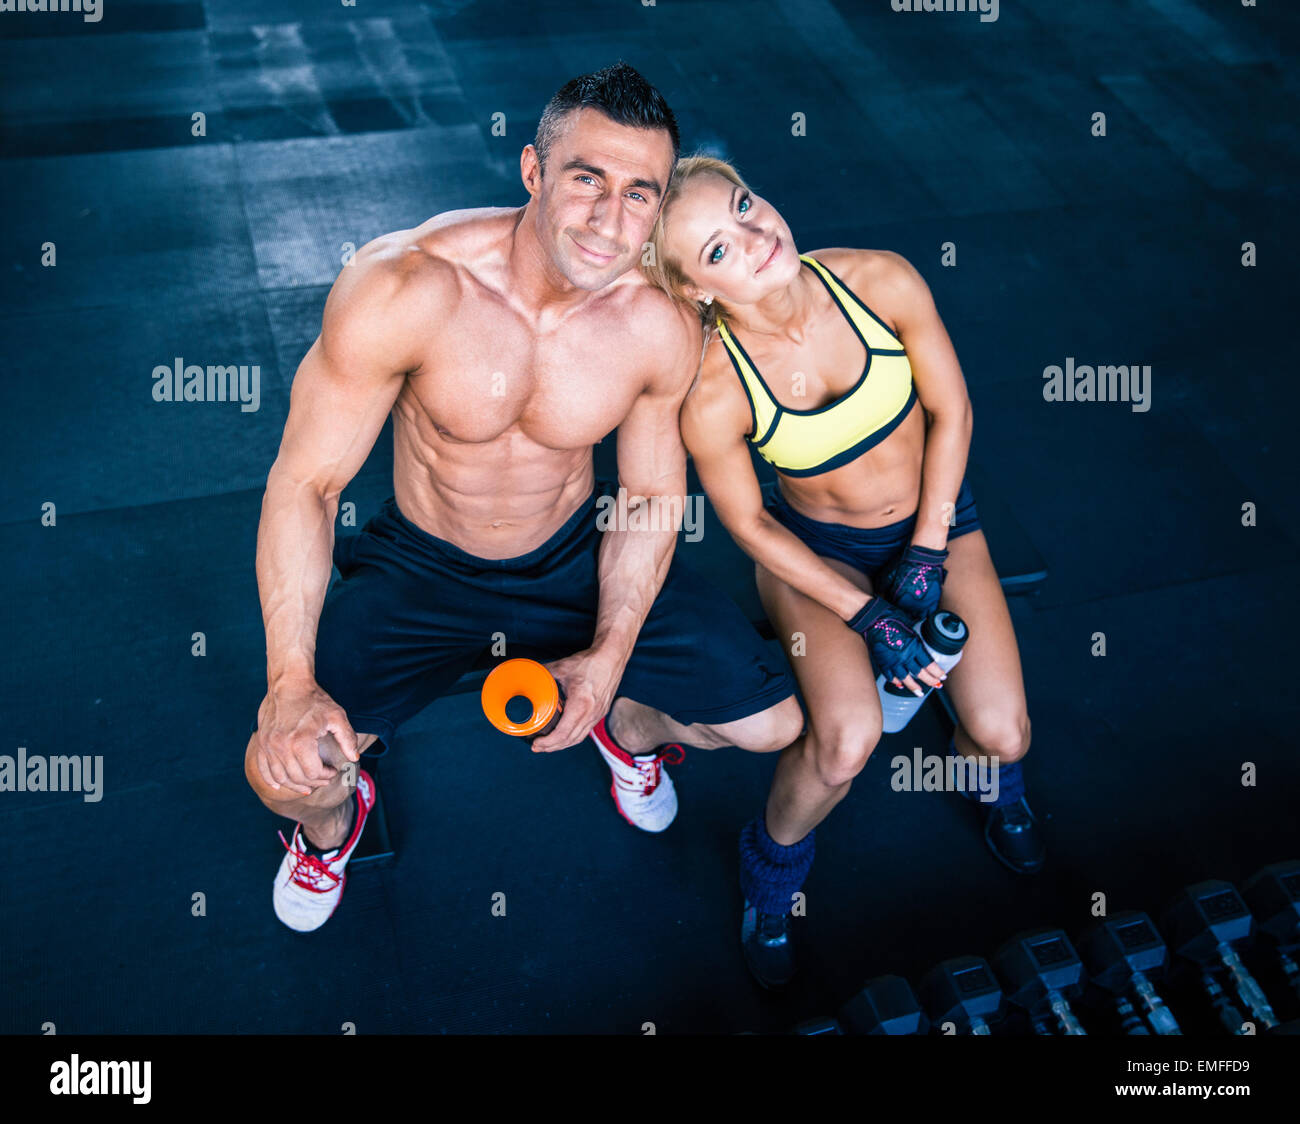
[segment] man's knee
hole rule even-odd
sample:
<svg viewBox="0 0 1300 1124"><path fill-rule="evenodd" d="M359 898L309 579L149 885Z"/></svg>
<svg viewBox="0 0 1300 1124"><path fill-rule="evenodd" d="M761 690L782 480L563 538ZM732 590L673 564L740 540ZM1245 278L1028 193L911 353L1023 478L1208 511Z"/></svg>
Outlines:
<svg viewBox="0 0 1300 1124"><path fill-rule="evenodd" d="M811 753L818 777L826 787L834 789L847 785L860 773L880 739L881 727L879 717L864 714L854 721L841 722L823 731L810 730L805 749Z"/></svg>
<svg viewBox="0 0 1300 1124"><path fill-rule="evenodd" d="M1002 763L1009 764L1020 760L1027 753L1031 738L1030 719L1025 711L987 709L979 712L970 723L963 722L967 733L985 755L997 757Z"/></svg>
<svg viewBox="0 0 1300 1124"><path fill-rule="evenodd" d="M260 800L269 807L302 799L301 793L282 787L278 789L269 784L260 767L261 751L258 732L254 732L251 736L246 750L245 761L245 776L248 783Z"/></svg>
<svg viewBox="0 0 1300 1124"><path fill-rule="evenodd" d="M305 799L303 794L287 787L274 788L263 774L259 761L264 761L258 733L254 732L250 737L245 756L245 776L250 786L262 801L269 806L281 805ZM347 769L350 763L332 733L328 733L317 741L317 749L323 763L341 772ZM378 740L375 734L358 734L357 750L358 755Z"/></svg>
<svg viewBox="0 0 1300 1124"><path fill-rule="evenodd" d="M753 752L772 752L783 749L797 739L802 731L804 723L803 713L796 697L792 695L781 702L760 712L727 725L732 745Z"/></svg>

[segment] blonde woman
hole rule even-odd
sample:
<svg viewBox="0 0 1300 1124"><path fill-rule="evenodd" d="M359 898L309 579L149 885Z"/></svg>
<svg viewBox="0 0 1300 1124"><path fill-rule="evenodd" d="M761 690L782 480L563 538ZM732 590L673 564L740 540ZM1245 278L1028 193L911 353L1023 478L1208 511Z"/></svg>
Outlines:
<svg viewBox="0 0 1300 1124"><path fill-rule="evenodd" d="M767 988L785 985L795 971L789 907L812 865L814 829L846 793L880 738L881 712L874 682L877 671L918 694L922 684L947 690L960 720L949 752L976 758L987 798L998 784L985 821L985 838L998 859L1019 873L1040 870L1045 852L1040 832L1026 801L1019 762L1030 745L1030 729L1016 637L965 475L972 424L971 408L958 360L923 279L903 258L889 251L838 248L800 255L782 215L749 188L731 165L708 156L679 161L655 227L653 280L678 300L693 303L710 331L699 376L681 411L681 433L721 523L755 561L758 591L796 672L809 718L803 735L782 752L766 807L741 833L742 941L749 970ZM962 661L946 677L921 644L914 626L940 603L966 620L971 632ZM774 465L780 489L766 507L748 447Z"/></svg>

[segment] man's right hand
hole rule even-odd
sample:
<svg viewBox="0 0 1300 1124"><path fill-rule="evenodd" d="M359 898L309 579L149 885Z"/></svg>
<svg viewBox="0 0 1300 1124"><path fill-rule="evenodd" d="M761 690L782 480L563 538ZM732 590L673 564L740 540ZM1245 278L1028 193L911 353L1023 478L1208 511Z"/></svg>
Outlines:
<svg viewBox="0 0 1300 1124"><path fill-rule="evenodd" d="M328 784L338 772L322 760L318 746L320 739L332 733L346 759L353 762L359 761L358 740L345 712L312 678L279 683L267 693L258 711L259 751L256 756L259 772L268 785L275 789L285 788L306 795Z"/></svg>

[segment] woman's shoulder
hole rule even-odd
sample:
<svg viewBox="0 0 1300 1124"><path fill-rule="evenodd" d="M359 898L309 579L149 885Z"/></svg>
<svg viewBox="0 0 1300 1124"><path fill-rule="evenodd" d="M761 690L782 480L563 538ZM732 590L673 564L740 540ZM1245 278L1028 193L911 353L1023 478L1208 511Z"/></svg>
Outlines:
<svg viewBox="0 0 1300 1124"><path fill-rule="evenodd" d="M749 406L741 385L732 371L731 362L717 330L710 332L704 351L698 377L685 399L682 408L682 421L697 433L716 433L720 436L731 436L734 429L742 435L750 428Z"/></svg>
<svg viewBox="0 0 1300 1124"><path fill-rule="evenodd" d="M909 311L930 301L929 289L920 272L902 255L890 250L840 248L811 251L808 256L822 263L845 284L877 315L892 323L891 330L907 318Z"/></svg>
<svg viewBox="0 0 1300 1124"><path fill-rule="evenodd" d="M906 258L894 251L879 249L834 247L804 252L806 255L820 262L847 283L894 283L899 279L919 274Z"/></svg>

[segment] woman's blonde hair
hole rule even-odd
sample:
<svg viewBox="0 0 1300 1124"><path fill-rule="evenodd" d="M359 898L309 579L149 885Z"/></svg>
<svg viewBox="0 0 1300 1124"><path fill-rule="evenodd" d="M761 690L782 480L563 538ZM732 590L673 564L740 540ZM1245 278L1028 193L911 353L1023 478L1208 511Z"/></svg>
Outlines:
<svg viewBox="0 0 1300 1124"><path fill-rule="evenodd" d="M700 175L708 173L716 174L746 191L748 187L732 164L708 155L692 155L679 160L672 175L651 235L652 256L650 263L641 266L644 276L676 301L693 306L709 333L716 328L719 320L725 317L725 311L716 298L709 304L694 300L685 291L692 283L677 262L668 258L664 243L665 223L670 209L690 181Z"/></svg>

